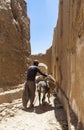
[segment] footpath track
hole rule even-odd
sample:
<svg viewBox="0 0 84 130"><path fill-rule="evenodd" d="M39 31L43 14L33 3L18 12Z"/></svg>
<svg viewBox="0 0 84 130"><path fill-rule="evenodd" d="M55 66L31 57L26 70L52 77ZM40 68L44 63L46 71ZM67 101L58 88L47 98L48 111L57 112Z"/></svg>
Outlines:
<svg viewBox="0 0 84 130"><path fill-rule="evenodd" d="M36 98L35 103L34 102L35 107L30 109L28 109L25 111L22 107L22 100L20 99L14 100L13 102L9 103L4 103L0 105L0 130L68 130L68 128L66 116L64 109L62 105L57 97L52 96L51 99L51 103L49 104L48 105L47 100L44 105L40 105L39 107L38 102L38 98Z"/></svg>

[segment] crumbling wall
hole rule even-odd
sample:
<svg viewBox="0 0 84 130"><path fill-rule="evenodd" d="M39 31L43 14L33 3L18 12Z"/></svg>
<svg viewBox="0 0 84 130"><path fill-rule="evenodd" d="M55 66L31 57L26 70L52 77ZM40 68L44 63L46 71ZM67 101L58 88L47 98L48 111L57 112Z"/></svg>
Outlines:
<svg viewBox="0 0 84 130"><path fill-rule="evenodd" d="M38 60L40 64L41 63L44 63L48 68L47 72L48 74L52 74L52 68L51 70L52 66L51 67L52 64L52 48L51 46L48 50L47 49L45 54L40 53L42 54L32 55L30 56L30 60L32 65L34 60Z"/></svg>
<svg viewBox="0 0 84 130"><path fill-rule="evenodd" d="M84 0L60 0L59 3L59 15L57 25L54 32L54 35L52 47L52 70L53 74L57 79L59 85L59 89L60 89L58 93L60 96L61 101L63 102L66 110L67 111L66 103L69 105L72 110L76 115L78 119L77 118L77 123L80 124L80 122L84 125L84 102L83 103L84 97L84 79L83 81L84 75L84 34ZM66 99L66 101L64 101L63 94ZM80 125L79 125L77 126L81 128L77 128L82 130Z"/></svg>
<svg viewBox="0 0 84 130"><path fill-rule="evenodd" d="M18 83L23 83L25 78L25 72L27 69L28 65L27 61L29 60L27 59L31 53L30 42L30 21L27 15L27 9L25 0L1 0L0 3L0 87L10 86L20 84Z"/></svg>

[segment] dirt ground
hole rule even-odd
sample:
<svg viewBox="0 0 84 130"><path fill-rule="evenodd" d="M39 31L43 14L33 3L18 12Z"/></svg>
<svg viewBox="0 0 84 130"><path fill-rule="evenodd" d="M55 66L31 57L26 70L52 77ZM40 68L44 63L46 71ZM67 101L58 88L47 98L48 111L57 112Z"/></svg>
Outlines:
<svg viewBox="0 0 84 130"><path fill-rule="evenodd" d="M22 106L22 100L20 99L15 100L11 103L4 103L0 105L0 130L68 130L67 121L65 112L61 103L60 103L58 98L54 96L52 96L50 100L51 100L51 103L49 104L47 103L47 99L44 105L40 105L39 107L38 101L38 97L36 95L35 101L34 103L35 107L30 109L29 108L25 111Z"/></svg>

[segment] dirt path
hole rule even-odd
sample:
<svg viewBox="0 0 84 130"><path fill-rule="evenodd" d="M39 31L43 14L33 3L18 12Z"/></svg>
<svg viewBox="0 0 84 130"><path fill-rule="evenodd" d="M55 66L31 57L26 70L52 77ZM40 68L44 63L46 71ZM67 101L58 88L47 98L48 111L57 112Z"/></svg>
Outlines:
<svg viewBox="0 0 84 130"><path fill-rule="evenodd" d="M38 106L38 102L36 97L35 103L35 107L31 109L29 109L26 111L22 109L22 104L21 99L16 100L11 103L5 103L0 105L0 130L68 130L67 127L66 115L64 111L63 107L59 101L58 98L52 96L51 99L51 104L46 103L43 105Z"/></svg>

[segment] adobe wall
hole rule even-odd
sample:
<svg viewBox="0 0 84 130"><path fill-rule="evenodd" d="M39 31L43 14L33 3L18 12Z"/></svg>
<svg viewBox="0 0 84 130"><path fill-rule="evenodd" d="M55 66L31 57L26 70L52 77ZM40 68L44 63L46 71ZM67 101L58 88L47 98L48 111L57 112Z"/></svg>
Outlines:
<svg viewBox="0 0 84 130"><path fill-rule="evenodd" d="M46 52L45 54L41 54L33 55L30 56L31 62L32 65L34 60L38 60L40 62L38 63L43 63L47 65L48 69L47 73L50 74L52 74L52 70L51 67L52 69L51 63L52 65L52 48L50 47Z"/></svg>
<svg viewBox="0 0 84 130"><path fill-rule="evenodd" d="M30 42L30 21L27 15L27 9L25 0L1 0L0 3L0 87L10 86L20 84L18 83L23 83L25 79L25 71L27 70L28 64L28 59L27 59L31 53Z"/></svg>
<svg viewBox="0 0 84 130"><path fill-rule="evenodd" d="M79 125L81 123L82 123L84 127L84 101L83 103L84 97L84 56L84 0L60 0L59 5L59 15L57 25L54 30L54 34L52 48L52 70L53 74L56 78L59 84L59 92L58 94L61 100L64 104L66 111L67 111L66 104L70 105L71 108L74 113L78 118ZM84 129L78 128L82 130Z"/></svg>

